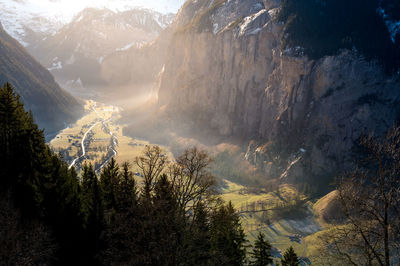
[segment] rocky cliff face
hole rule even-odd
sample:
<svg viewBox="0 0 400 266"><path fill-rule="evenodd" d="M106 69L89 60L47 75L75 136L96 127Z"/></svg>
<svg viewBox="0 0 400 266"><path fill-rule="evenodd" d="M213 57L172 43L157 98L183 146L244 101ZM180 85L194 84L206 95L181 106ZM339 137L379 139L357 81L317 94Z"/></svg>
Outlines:
<svg viewBox="0 0 400 266"><path fill-rule="evenodd" d="M330 177L338 171L348 167L351 160L351 150L360 134L374 131L380 134L400 118L400 76L386 76L376 64L366 61L354 51L342 51L339 55L326 57L319 60L309 60L305 57L292 56L296 51L280 51L280 42L283 25L273 19L279 5L279 0L216 1L188 1L180 11L174 25L175 32L168 52L159 90L159 102L171 116L178 117L179 122L185 121L195 131L212 131L216 135L224 138L239 137L247 148L246 158L265 172L266 176L297 181L322 177Z"/></svg>
<svg viewBox="0 0 400 266"><path fill-rule="evenodd" d="M101 79L106 82L107 86L111 86L115 87L122 86L138 87L142 86L149 87L148 84L152 87L154 81L162 70L164 64L167 48L170 43L172 34L171 30L168 26L164 31L161 32L156 41L145 44L139 47L131 47L125 50L115 52L105 57L101 65Z"/></svg>

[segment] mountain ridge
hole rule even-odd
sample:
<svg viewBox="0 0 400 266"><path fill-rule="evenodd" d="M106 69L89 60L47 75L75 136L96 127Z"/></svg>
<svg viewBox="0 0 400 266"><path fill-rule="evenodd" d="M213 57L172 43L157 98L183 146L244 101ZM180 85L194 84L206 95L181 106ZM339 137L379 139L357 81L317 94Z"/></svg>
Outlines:
<svg viewBox="0 0 400 266"><path fill-rule="evenodd" d="M45 66L49 69L60 83L68 87L82 86L87 88L90 87L101 87L106 86L100 72L103 61L107 56L117 52L127 50L132 47L139 47L155 40L165 27L170 24L174 16L172 15L166 15L147 9L134 9L121 12L115 12L109 9L86 8L75 16L73 20L55 33L55 34L27 47L30 52Z"/></svg>
<svg viewBox="0 0 400 266"><path fill-rule="evenodd" d="M6 33L4 29L0 29L0 83L10 82L15 88L20 95L26 107L32 111L36 120L40 127L45 128L46 135L51 135L65 127L70 123L73 123L83 112L83 107L77 100L68 93L59 87L50 73L44 68L31 56L27 52L23 46Z"/></svg>
<svg viewBox="0 0 400 266"><path fill-rule="evenodd" d="M143 0L125 1L127 0L99 1L93 1L89 3L85 1L74 2L72 6L69 0L62 0L54 1L50 0L36 1L28 0L24 1L0 0L0 10L6 31L14 38L25 46L37 41L49 35L53 34L63 26L69 23L77 13L81 11L86 7L101 8L105 7L115 11L124 11L137 8L151 9L166 15L177 11L184 0L164 0L157 5L150 1Z"/></svg>

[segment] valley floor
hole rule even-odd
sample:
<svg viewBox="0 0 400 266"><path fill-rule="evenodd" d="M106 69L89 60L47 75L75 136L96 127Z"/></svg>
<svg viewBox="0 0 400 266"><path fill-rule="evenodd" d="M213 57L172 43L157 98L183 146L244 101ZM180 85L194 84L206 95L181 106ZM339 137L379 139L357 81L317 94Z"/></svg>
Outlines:
<svg viewBox="0 0 400 266"><path fill-rule="evenodd" d="M302 206L303 210L301 217L280 217L276 210L296 200L305 200L304 196L299 193L295 188L289 185L282 185L277 192L254 193L247 191L246 187L229 181L225 179L221 191L224 200L231 201L235 208L239 211L244 229L250 243L256 239L258 232L263 232L275 249L273 253L274 257L280 257L284 250L292 245L298 255L307 260L308 248L306 239L323 229L314 216L312 202L307 202ZM120 108L88 100L85 106L86 114L73 125L63 130L50 141L50 146L64 158L69 163L70 167L74 166L79 170L84 162L91 163L95 166L96 172L100 170L113 156L118 163L130 162L134 172L138 172L133 163L134 158L142 153L146 145L152 145L149 142L125 136L122 131L124 125L119 124L120 114ZM172 157L167 147L161 147Z"/></svg>
<svg viewBox="0 0 400 266"><path fill-rule="evenodd" d="M99 171L113 156L119 164L126 162L132 163L135 157L141 154L146 145L150 145L149 142L128 137L122 133L123 125L118 123L120 116L120 109L114 106L106 105L89 100L85 106L86 113L82 118L73 125L63 130L50 141L50 146L57 152L69 163L70 167L74 166L79 170L84 162L91 163L95 166L96 171Z"/></svg>

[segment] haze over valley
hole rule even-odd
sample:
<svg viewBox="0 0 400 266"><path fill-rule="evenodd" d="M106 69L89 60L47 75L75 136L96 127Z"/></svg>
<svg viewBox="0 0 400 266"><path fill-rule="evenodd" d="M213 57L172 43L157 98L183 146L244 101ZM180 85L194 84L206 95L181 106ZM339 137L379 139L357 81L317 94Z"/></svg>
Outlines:
<svg viewBox="0 0 400 266"><path fill-rule="evenodd" d="M0 209L0 224L7 224L0 232L0 264L10 265L29 264L68 265L80 263L91 265L318 265L396 265L399 259L400 149L400 2L393 0L349 1L339 0L164 0L150 1L132 0L72 1L0 0L0 146L5 167L1 174Z"/></svg>

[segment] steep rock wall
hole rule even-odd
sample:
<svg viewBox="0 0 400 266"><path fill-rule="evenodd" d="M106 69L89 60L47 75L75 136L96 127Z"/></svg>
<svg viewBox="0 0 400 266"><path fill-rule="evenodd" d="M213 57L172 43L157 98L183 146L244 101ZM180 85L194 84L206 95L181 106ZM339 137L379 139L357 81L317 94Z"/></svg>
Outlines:
<svg viewBox="0 0 400 266"><path fill-rule="evenodd" d="M264 171L267 176L298 181L302 180L329 177L350 165L353 148L360 134L374 131L380 134L399 119L400 83L398 76L387 77L375 63L366 61L354 51L342 51L339 55L326 57L319 60L309 60L305 57L293 57L293 51L280 51L280 40L283 25L273 19L280 1L259 0L239 1L188 1L179 13L174 25L175 31L168 52L159 90L159 104L180 123L186 123L195 131L212 132L222 138L240 138L244 146L250 143L245 157Z"/></svg>

